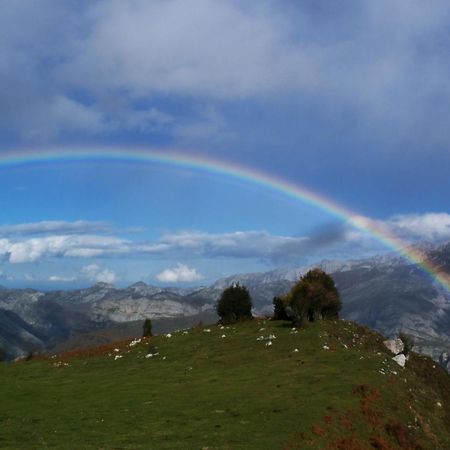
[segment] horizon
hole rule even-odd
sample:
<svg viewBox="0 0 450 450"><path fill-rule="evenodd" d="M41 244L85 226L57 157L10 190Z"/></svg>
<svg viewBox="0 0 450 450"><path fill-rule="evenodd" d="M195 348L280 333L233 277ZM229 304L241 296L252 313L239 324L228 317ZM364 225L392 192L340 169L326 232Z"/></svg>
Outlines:
<svg viewBox="0 0 450 450"><path fill-rule="evenodd" d="M126 289L131 287L136 284L142 283L148 286L163 289L174 289L185 290L209 288L218 282L230 278L243 276L267 274L277 272L286 272L299 271L298 276L314 268L319 268L330 263L339 265L363 263L380 259L384 262L388 259L389 261L401 260L407 265L418 267L425 276L430 278L430 282L434 281L432 275L428 273L418 265L394 251L387 251L361 258L337 259L331 259L327 258L319 260L303 266L288 266L272 268L268 270L231 273L215 279L207 280L200 280L182 283L178 282L169 283L157 280L153 282L145 281L141 279L131 280L127 282L122 280L110 282L102 281L77 280L70 284L65 280L59 283L56 280L51 282L47 280L27 280L22 284L15 284L17 280L4 280L0 284L0 288L4 288L13 290L18 289L28 289L45 292L58 291L68 291L88 289L92 288L98 285L103 285L110 286L117 289ZM442 244L447 245L450 241ZM334 274L331 270L329 273Z"/></svg>

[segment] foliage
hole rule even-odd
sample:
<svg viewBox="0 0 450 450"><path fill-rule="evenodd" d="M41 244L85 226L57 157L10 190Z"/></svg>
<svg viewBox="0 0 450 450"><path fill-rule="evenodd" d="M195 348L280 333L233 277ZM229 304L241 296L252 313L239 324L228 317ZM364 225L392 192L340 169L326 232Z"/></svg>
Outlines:
<svg viewBox="0 0 450 450"><path fill-rule="evenodd" d="M292 320L298 325L302 325L308 322L323 319L331 319L338 318L338 314L342 306L339 293L331 276L319 268L317 268L307 272L293 287L287 295L285 300L292 310Z"/></svg>
<svg viewBox="0 0 450 450"><path fill-rule="evenodd" d="M4 360L5 358L5 351L2 345L0 345L0 362Z"/></svg>
<svg viewBox="0 0 450 450"><path fill-rule="evenodd" d="M222 323L233 323L239 321L252 319L252 312L251 314L252 304L251 298L247 288L238 284L234 284L223 291L217 304L216 311L220 318Z"/></svg>
<svg viewBox="0 0 450 450"><path fill-rule="evenodd" d="M153 335L152 332L152 324L151 319L147 318L146 318L143 325L143 337L149 337Z"/></svg>
<svg viewBox="0 0 450 450"><path fill-rule="evenodd" d="M274 311L273 316L273 320L288 320L290 319L287 313L286 308L285 302L282 297L278 297L277 296L273 298Z"/></svg>

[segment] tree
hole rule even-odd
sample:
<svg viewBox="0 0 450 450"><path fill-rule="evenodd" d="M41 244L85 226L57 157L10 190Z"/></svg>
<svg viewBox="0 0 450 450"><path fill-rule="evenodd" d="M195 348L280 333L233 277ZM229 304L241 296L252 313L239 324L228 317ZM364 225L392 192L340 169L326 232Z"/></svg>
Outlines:
<svg viewBox="0 0 450 450"><path fill-rule="evenodd" d="M342 305L338 291L332 278L321 269L317 268L307 272L296 284L287 295L286 301L290 306L292 310L293 320L297 325L302 325L316 320L337 318Z"/></svg>
<svg viewBox="0 0 450 450"><path fill-rule="evenodd" d="M147 318L146 318L143 325L143 337L148 337L152 336L152 324L151 319Z"/></svg>
<svg viewBox="0 0 450 450"><path fill-rule="evenodd" d="M252 319L252 312L251 314L252 304L251 298L247 288L238 284L234 284L223 291L216 307L216 311L220 318L222 323L233 323L239 321Z"/></svg>
<svg viewBox="0 0 450 450"><path fill-rule="evenodd" d="M286 310L285 300L281 297L275 296L273 300L274 309L273 320L289 320L289 317Z"/></svg>

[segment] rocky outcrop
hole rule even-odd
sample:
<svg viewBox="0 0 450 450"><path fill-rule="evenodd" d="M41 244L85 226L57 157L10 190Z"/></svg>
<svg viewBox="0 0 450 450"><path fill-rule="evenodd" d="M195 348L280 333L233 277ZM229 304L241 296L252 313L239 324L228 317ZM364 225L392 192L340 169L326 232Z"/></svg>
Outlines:
<svg viewBox="0 0 450 450"><path fill-rule="evenodd" d="M387 340L383 342L386 347L395 355L397 355L403 352L404 348L404 344L401 339L398 338L394 339Z"/></svg>
<svg viewBox="0 0 450 450"><path fill-rule="evenodd" d="M392 358L399 366L404 367L405 367L406 361L407 360L406 356L402 353L400 353Z"/></svg>
<svg viewBox="0 0 450 450"><path fill-rule="evenodd" d="M441 354L439 357L439 364L450 373L450 356L449 352L445 351L441 353Z"/></svg>

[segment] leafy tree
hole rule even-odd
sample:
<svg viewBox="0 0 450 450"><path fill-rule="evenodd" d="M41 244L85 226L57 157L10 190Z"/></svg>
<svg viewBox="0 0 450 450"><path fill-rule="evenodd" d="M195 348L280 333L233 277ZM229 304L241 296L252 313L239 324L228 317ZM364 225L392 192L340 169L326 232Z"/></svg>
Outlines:
<svg viewBox="0 0 450 450"><path fill-rule="evenodd" d="M2 345L0 345L0 362L5 360L5 351Z"/></svg>
<svg viewBox="0 0 450 450"><path fill-rule="evenodd" d="M273 317L274 320L289 320L289 318L288 314L286 310L285 300L283 298L275 296L273 299L274 310Z"/></svg>
<svg viewBox="0 0 450 450"><path fill-rule="evenodd" d="M321 269L317 268L307 272L296 284L287 295L286 299L292 310L293 320L298 326L316 320L337 318L342 305L338 291L332 278Z"/></svg>
<svg viewBox="0 0 450 450"><path fill-rule="evenodd" d="M252 304L251 298L247 288L238 284L234 284L223 291L216 307L216 311L220 318L222 323L233 323L239 321L252 319L252 312L251 314Z"/></svg>
<svg viewBox="0 0 450 450"><path fill-rule="evenodd" d="M152 332L152 323L151 319L147 318L146 318L143 325L143 337L149 337L153 335Z"/></svg>

